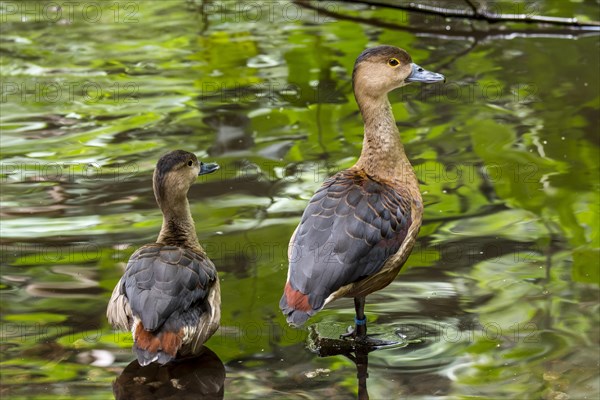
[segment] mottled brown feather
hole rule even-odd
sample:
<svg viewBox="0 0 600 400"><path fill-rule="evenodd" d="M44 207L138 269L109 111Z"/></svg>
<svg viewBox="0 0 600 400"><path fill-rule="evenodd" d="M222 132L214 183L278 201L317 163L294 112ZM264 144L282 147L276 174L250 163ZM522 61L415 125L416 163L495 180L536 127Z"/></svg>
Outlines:
<svg viewBox="0 0 600 400"><path fill-rule="evenodd" d="M136 327L133 337L136 345L139 348L145 350L149 352L156 353L161 347L160 341L158 337L151 332L144 329L143 325L144 324L140 322Z"/></svg>
<svg viewBox="0 0 600 400"><path fill-rule="evenodd" d="M313 310L308 301L308 295L304 294L297 290L294 290L288 282L285 286L284 292L287 300L287 304L297 310L308 312L308 311Z"/></svg>

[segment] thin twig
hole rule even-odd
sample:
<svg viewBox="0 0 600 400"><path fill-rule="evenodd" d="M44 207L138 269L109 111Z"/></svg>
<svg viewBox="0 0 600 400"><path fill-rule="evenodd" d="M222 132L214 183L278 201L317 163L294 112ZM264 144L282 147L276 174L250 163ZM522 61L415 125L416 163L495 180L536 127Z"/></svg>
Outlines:
<svg viewBox="0 0 600 400"><path fill-rule="evenodd" d="M474 14L476 14L478 11L478 9L474 3L470 0L465 0L465 1L469 6Z"/></svg>
<svg viewBox="0 0 600 400"><path fill-rule="evenodd" d="M385 3L380 1L370 0L337 0L346 3L362 4L386 8L415 12L427 15L468 19L473 20L481 20L490 23L515 22L533 24L544 24L564 26L568 26L574 28L600 28L600 22L594 21L582 22L574 18L568 18L544 16L539 16L523 14L499 14L479 9L471 2L466 0L471 10L459 9L452 9L415 3Z"/></svg>
<svg viewBox="0 0 600 400"><path fill-rule="evenodd" d="M479 42L476 40L472 40L472 41L468 47L461 51L453 55L451 59L444 63L435 67L439 70L444 70L455 62L455 61L471 52L477 46Z"/></svg>

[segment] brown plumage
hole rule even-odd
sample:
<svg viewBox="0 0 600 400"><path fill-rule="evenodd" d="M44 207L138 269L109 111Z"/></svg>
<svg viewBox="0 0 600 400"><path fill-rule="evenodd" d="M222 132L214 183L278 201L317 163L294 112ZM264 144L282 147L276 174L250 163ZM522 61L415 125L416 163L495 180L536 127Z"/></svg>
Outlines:
<svg viewBox="0 0 600 400"><path fill-rule="evenodd" d="M330 302L341 297L354 297L357 323L353 336L363 339L366 335L366 320L364 316L364 303L366 295L383 288L393 281L412 250L421 224L423 206L417 179L403 148L387 96L388 92L411 82L431 83L445 80L442 75L427 71L413 63L407 51L391 46L379 46L365 50L357 59L353 71L353 84L355 97L364 120L365 131L361 155L354 166L338 173L327 180L311 199L290 242L288 279L280 303L280 307L291 325L299 326Z"/></svg>
<svg viewBox="0 0 600 400"><path fill-rule="evenodd" d="M131 256L124 274L113 291L107 310L108 320L114 327L132 331L135 349L139 363L143 366L155 361L163 364L176 358L194 355L201 351L202 345L217 330L220 320L220 290L217 271L198 241L187 198L187 192L198 176L216 171L218 165L200 163L194 154L177 150L164 155L158 162L153 177L153 186L156 200L163 213L163 224L156 243L144 245Z"/></svg>

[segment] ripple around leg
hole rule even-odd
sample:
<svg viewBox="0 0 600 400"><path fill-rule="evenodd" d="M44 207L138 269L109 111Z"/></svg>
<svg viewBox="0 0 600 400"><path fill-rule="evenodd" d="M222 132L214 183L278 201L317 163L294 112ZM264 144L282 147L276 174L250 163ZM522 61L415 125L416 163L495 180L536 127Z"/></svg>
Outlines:
<svg viewBox="0 0 600 400"><path fill-rule="evenodd" d="M309 336L307 340L307 346L310 351L323 357L354 352L358 349L363 350L371 351L388 348L398 348L405 347L412 343L419 342L418 340L407 340L405 336L395 331L383 331L381 328L373 327L374 332L363 339L356 340L351 337L340 337L348 332L345 325L340 323L318 323L309 326Z"/></svg>

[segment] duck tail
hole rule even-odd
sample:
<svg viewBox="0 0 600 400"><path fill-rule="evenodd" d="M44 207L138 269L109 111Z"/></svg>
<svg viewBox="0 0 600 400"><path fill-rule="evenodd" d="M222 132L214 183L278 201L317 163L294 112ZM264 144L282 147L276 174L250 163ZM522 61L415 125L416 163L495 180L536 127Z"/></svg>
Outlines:
<svg viewBox="0 0 600 400"><path fill-rule="evenodd" d="M293 289L288 281L285 286L284 293L279 303L280 308L286 317L287 323L295 327L301 327L307 320L311 316L316 312L309 304L309 296L300 292L300 291Z"/></svg>
<svg viewBox="0 0 600 400"><path fill-rule="evenodd" d="M175 359L178 351L181 346L182 340L181 336L174 332L166 331L157 333L145 330L141 321L135 326L133 334L134 342L133 348L136 354L138 361L141 366L145 366L153 362L157 362L160 364L165 364Z"/></svg>
<svg viewBox="0 0 600 400"><path fill-rule="evenodd" d="M302 326L308 319L310 316L309 314L303 311L296 310L292 310L290 313L286 314L286 320L288 324L292 326L297 328Z"/></svg>

